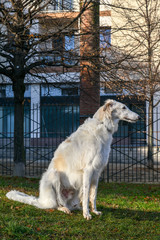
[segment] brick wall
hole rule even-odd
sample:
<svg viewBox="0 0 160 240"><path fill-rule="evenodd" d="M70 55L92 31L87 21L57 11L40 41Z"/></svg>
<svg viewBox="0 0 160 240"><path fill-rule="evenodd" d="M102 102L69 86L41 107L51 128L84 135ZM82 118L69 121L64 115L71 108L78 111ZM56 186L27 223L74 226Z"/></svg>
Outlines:
<svg viewBox="0 0 160 240"><path fill-rule="evenodd" d="M100 105L100 101L99 78L99 72L98 65L99 49L98 51L99 45L99 7L97 3L97 1L93 1L89 6L87 10L82 14L80 21L80 34L81 32L80 41L80 53L81 57L80 68L81 66L80 75L80 123L84 123L83 122L87 116L93 115Z"/></svg>

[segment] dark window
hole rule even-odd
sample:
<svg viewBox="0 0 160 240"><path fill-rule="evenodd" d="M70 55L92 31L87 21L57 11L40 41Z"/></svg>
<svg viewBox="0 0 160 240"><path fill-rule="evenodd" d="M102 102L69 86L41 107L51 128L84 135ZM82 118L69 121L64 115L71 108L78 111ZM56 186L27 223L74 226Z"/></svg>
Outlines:
<svg viewBox="0 0 160 240"><path fill-rule="evenodd" d="M0 98L5 98L6 96L6 87L4 86L0 86Z"/></svg>
<svg viewBox="0 0 160 240"><path fill-rule="evenodd" d="M79 106L75 105L51 105L49 106L42 106L41 115L41 124L42 122L41 129L41 133L42 137L49 137L58 138L62 139L62 140L68 136L78 128L79 124Z"/></svg>
<svg viewBox="0 0 160 240"><path fill-rule="evenodd" d="M62 95L65 96L63 95L68 96L78 95L78 88L74 87L76 88L66 88L62 89Z"/></svg>
<svg viewBox="0 0 160 240"><path fill-rule="evenodd" d="M0 106L0 138L7 138L14 137L14 107L12 106ZM25 106L24 109L24 137L29 137L30 135L30 108L29 106Z"/></svg>
<svg viewBox="0 0 160 240"><path fill-rule="evenodd" d="M20 49L24 49L28 48L29 40L30 31L29 29L25 30L25 28L22 33L21 31L21 37L22 35L21 41L21 45L19 46L19 42L18 44L15 40L15 35L16 33L15 32L11 33L13 32L8 32L6 36L7 43L6 44L4 47L5 52L6 51L10 51L11 52L17 50L17 46L18 47L22 48Z"/></svg>
<svg viewBox="0 0 160 240"><path fill-rule="evenodd" d="M64 44L64 36L58 36L54 38L52 42L52 47L54 52L52 56L53 60L56 64L57 65L61 65L61 64L63 60Z"/></svg>
<svg viewBox="0 0 160 240"><path fill-rule="evenodd" d="M41 56L40 59L45 59L46 64L51 62L54 65L66 65L64 64L70 65L74 65L75 63L74 55L75 43L75 38L73 34L69 34L65 33L67 34L56 35L52 41L52 53L50 54Z"/></svg>

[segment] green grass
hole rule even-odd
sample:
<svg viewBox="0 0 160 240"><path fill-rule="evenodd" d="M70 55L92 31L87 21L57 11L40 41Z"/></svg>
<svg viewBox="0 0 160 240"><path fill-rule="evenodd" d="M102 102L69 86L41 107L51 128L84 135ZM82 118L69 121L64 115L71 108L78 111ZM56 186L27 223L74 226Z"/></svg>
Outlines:
<svg viewBox="0 0 160 240"><path fill-rule="evenodd" d="M10 178L0 177L0 239L5 240L14 239L19 240L24 239L36 240L65 239L96 239L101 240L105 239L110 240L128 240L132 239L153 240L160 240L160 185L112 183L100 183L98 192L97 207L104 213L100 216L93 215L92 220L88 221L83 218L81 211L75 211L70 215L54 210L42 210L7 199L5 195L9 190L15 189L30 194L38 196L38 179Z"/></svg>

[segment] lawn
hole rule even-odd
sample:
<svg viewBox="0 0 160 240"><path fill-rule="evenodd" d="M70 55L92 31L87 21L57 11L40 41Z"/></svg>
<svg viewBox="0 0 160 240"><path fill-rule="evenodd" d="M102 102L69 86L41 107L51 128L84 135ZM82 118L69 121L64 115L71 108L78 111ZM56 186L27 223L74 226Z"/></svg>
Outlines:
<svg viewBox="0 0 160 240"><path fill-rule="evenodd" d="M83 218L81 211L75 211L70 215L54 210L42 210L7 199L5 195L9 190L14 189L30 194L38 196L38 179L12 178L0 177L0 239L3 240L17 239L15 240L28 239L32 240L69 239L76 239L121 240L129 240L133 239L140 240L160 240L160 185L135 184L115 183L105 183L101 182L99 186L97 203L98 209L104 213L100 216L92 215L93 216L92 220L88 221Z"/></svg>

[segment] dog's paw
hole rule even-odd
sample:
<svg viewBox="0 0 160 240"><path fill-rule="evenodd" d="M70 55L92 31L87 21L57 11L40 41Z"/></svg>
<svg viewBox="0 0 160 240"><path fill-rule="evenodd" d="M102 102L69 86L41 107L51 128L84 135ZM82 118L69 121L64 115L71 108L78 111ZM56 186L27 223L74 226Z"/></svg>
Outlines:
<svg viewBox="0 0 160 240"><path fill-rule="evenodd" d="M93 210L92 212L97 215L101 215L103 213L101 211Z"/></svg>
<svg viewBox="0 0 160 240"><path fill-rule="evenodd" d="M67 214L71 214L71 211L66 207L58 207L58 210L63 212Z"/></svg>
<svg viewBox="0 0 160 240"><path fill-rule="evenodd" d="M87 213L83 213L84 218L87 220L93 219L92 218L91 214Z"/></svg>

